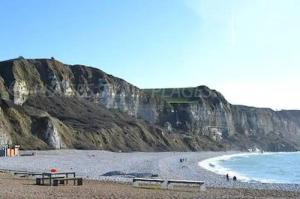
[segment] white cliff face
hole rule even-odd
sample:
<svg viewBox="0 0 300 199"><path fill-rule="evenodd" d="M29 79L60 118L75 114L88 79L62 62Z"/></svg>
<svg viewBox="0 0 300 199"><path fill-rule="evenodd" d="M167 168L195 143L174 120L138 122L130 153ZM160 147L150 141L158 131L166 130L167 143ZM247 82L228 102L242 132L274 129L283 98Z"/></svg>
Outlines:
<svg viewBox="0 0 300 199"><path fill-rule="evenodd" d="M235 133L235 129L230 109L226 108L226 109L223 108L225 105L221 103L212 107L204 103L203 104L195 103L189 104L179 104L173 105L175 110L172 113L175 123L172 125L176 127L176 126L188 131L192 132L196 134L207 135L207 136L214 135L214 137L216 133L212 133L210 129L215 129L214 132L217 132L222 135L231 135Z"/></svg>
<svg viewBox="0 0 300 199"><path fill-rule="evenodd" d="M127 97L125 92L124 90L122 91L118 94L118 98L119 98L117 102L115 104L116 108L118 108L125 112L128 112L128 106L126 102L126 97Z"/></svg>
<svg viewBox="0 0 300 199"><path fill-rule="evenodd" d="M117 109L123 112L125 112L129 115L134 117L138 117L148 121L149 122L153 123L157 122L158 116L159 118L158 109L156 106L155 102L151 103L143 101L140 90L137 88L123 81L122 84L114 84L107 81L107 80L102 79L98 81L101 83L98 86L99 90L96 94L97 101L102 104L109 109Z"/></svg>
<svg viewBox="0 0 300 199"><path fill-rule="evenodd" d="M0 145L10 144L12 143L11 138L8 133L8 129L6 128L7 124L6 126L7 121L3 118L5 118L2 108L0 106L0 119L1 123L0 128Z"/></svg>
<svg viewBox="0 0 300 199"><path fill-rule="evenodd" d="M50 120L48 123L48 124L45 134L45 138L47 141L49 146L54 149L61 149L61 148L63 144L60 136L58 131Z"/></svg>
<svg viewBox="0 0 300 199"><path fill-rule="evenodd" d="M141 103L139 104L138 113L138 117L143 119L153 124L157 122L158 122L159 114L158 108L156 104L151 104Z"/></svg>
<svg viewBox="0 0 300 199"><path fill-rule="evenodd" d="M265 145L264 147L272 146L271 150L282 150L275 147L278 139L282 140L283 138L291 143L300 143L300 113L286 112L275 112L271 110L259 109L249 107L237 106L229 104L223 96L218 92L202 86L193 89L189 88L185 90L175 89L175 92L165 94L155 91L162 97L155 96L140 89L121 79L109 75L102 71L94 68L77 65L71 66L52 60L17 60L12 63L13 67L9 64L2 63L2 67L0 67L0 88L2 92L10 89L6 86L15 80L10 95L13 95L15 104L22 105L27 100L29 95L33 95L38 91L53 93L65 97L71 97L79 93L79 96L102 105L109 109L116 109L125 112L129 115L156 124L164 126L167 132L176 132L179 130L191 135L191 137L200 135L209 135L212 139L222 142L231 141L235 139L226 139L231 137L239 139L241 138L248 139L248 144L256 141L252 139L254 138L260 141L262 146L273 137L272 145ZM53 119L49 119L49 124L43 123L42 135L45 131L45 141L53 148L61 148L64 142L68 144L64 131ZM5 135L14 131L9 120L4 121L10 129L0 129L0 134L5 143L11 139ZM180 99L184 98L189 101L179 101L175 103L167 102L170 97ZM28 133L31 129L31 125L26 125L24 132ZM7 92L7 100L10 97ZM162 100L165 96L166 101Z"/></svg>
<svg viewBox="0 0 300 199"><path fill-rule="evenodd" d="M6 130L2 128L0 128L0 146L3 145L10 144L12 143L11 140L10 136L8 136Z"/></svg>
<svg viewBox="0 0 300 199"><path fill-rule="evenodd" d="M101 84L100 87L104 90L100 90L99 93L97 93L99 97L99 102L105 106L105 107L110 108L115 108L114 105L115 103L116 93L115 93L112 85L105 83L106 84Z"/></svg>
<svg viewBox="0 0 300 199"><path fill-rule="evenodd" d="M66 80L63 80L61 83L62 92L63 92L65 96L73 96L75 93L72 88L71 85L70 81Z"/></svg>
<svg viewBox="0 0 300 199"><path fill-rule="evenodd" d="M66 96L72 96L76 93L75 92L72 88L71 83L69 80L59 80L59 78L54 74L52 74L52 75L48 77L51 83L49 84L51 85L47 85L54 93L58 94L62 94Z"/></svg>
<svg viewBox="0 0 300 199"><path fill-rule="evenodd" d="M44 93L44 90L40 89L36 90L36 88L29 88L25 81L21 81L19 80L15 82L13 87L14 103L18 105L23 105L21 104L25 103L29 96L29 95L33 95L38 92L41 94L42 93ZM52 81L52 88L54 92L54 93L66 95L64 96L74 96L75 93L72 88L70 82L65 80L61 81L55 80L56 81Z"/></svg>
<svg viewBox="0 0 300 199"><path fill-rule="evenodd" d="M50 85L47 85L47 86L50 90L51 91L55 93L61 93L62 91L62 90L60 82L55 74L51 74L48 76L49 82L50 80Z"/></svg>
<svg viewBox="0 0 300 199"><path fill-rule="evenodd" d="M27 86L25 81L16 81L14 84L13 89L14 99L14 103L20 105L22 105L27 99L29 94L29 90Z"/></svg>

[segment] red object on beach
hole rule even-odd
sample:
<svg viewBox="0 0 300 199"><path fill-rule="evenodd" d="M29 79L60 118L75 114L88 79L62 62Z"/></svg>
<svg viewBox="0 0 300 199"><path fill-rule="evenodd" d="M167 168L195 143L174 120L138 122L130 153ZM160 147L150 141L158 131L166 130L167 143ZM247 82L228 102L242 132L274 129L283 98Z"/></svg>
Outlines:
<svg viewBox="0 0 300 199"><path fill-rule="evenodd" d="M54 168L53 167L50 171L52 172L50 173L56 173L58 171Z"/></svg>

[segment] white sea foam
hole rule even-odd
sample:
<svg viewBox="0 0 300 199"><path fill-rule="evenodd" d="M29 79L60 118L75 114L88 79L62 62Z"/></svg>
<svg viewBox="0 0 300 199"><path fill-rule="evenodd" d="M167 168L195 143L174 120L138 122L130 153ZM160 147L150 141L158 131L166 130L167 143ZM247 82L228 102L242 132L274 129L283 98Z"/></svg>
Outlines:
<svg viewBox="0 0 300 199"><path fill-rule="evenodd" d="M220 175L224 175L224 177L227 173L231 178L235 176L241 181L247 182L251 182L272 183L286 183L286 182L278 180L269 179L263 178L256 178L249 176L246 175L222 166L222 162L227 161L233 158L238 157L247 157L255 155L256 156L265 156L277 154L291 154L291 152L266 152L264 153L242 153L229 155L225 155L207 159L202 161L198 163L199 166L205 169ZM292 152L295 153L300 153L300 152Z"/></svg>
<svg viewBox="0 0 300 199"><path fill-rule="evenodd" d="M222 162L220 161L225 161L230 159L234 157L241 156L245 156L250 155L252 154L246 153L244 154L236 154L219 156L212 158L207 159L202 161L198 163L199 166L205 169L213 172L220 175L224 175L228 174L231 177L236 176L239 180L244 181L249 181L251 180L247 177L237 172L236 172L224 167L220 164Z"/></svg>

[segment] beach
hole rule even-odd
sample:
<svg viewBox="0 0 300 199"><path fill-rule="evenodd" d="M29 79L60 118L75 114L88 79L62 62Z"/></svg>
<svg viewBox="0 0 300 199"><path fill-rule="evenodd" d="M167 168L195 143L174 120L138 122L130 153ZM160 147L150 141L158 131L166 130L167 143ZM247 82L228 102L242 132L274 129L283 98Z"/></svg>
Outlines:
<svg viewBox="0 0 300 199"><path fill-rule="evenodd" d="M208 188L207 191L201 192L196 190L192 191L180 190L165 190L155 189L135 188L130 185L126 184L88 180L84 181L84 186L59 186L57 187L41 186L34 185L33 179L25 179L16 177L6 174L0 174L0 198L15 199L26 199L37 198L42 199L51 198L73 198L80 199L84 198L105 199L160 199L164 198L169 199L195 199L193 198L202 199L213 199L217 198L228 199L242 199L259 198L263 199L280 198L299 198L300 194L293 192L274 191L268 190L229 189L215 188Z"/></svg>
<svg viewBox="0 0 300 199"><path fill-rule="evenodd" d="M280 184L251 183L227 181L224 176L218 175L202 168L197 164L202 160L223 155L235 154L239 152L164 152L158 153L152 152L146 153L142 152L124 153L117 153L104 151L61 150L57 151L34 151L36 156L23 156L11 158L1 158L0 165L0 169L20 170L34 172L49 172L51 168L55 168L59 172L74 171L79 176L84 178L84 186L80 187L67 186L63 187L46 187L34 185L34 180L16 177L8 174L2 174L1 179L1 188L0 193L2 196L6 194L7 198L19 198L16 194L20 193L20 198L23 198L22 192L29 195L25 198L34 198L36 193L43 197L80 198L83 194L87 194L86 198L118 198L206 198L277 198L300 198L300 185ZM195 192L164 190L141 189L131 187L132 177L148 177L150 176L157 176L164 179L196 180L203 181L208 189L204 192L195 191ZM13 191L17 189L20 191Z"/></svg>

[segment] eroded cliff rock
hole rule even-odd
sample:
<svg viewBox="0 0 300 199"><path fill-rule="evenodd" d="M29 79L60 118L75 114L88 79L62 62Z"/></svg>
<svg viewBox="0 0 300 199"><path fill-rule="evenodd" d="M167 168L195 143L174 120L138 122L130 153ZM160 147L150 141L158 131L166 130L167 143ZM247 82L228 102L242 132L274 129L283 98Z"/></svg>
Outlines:
<svg viewBox="0 0 300 199"><path fill-rule="evenodd" d="M166 99L172 105L172 109L160 122L170 122L172 127L194 134L199 135L199 134L208 136L217 142L227 145L227 149L253 149L257 148L262 150L283 151L298 150L300 145L300 116L300 111L274 111L270 109L241 106L233 105L227 102L223 96L218 92L210 89L204 86L200 86L195 88L153 89L144 90L148 93L154 93Z"/></svg>
<svg viewBox="0 0 300 199"><path fill-rule="evenodd" d="M141 151L166 150L228 150L232 149L245 150L252 148L275 151L296 150L300 149L300 111L281 111L277 112L270 109L262 109L250 107L232 105L218 92L203 86L193 88L155 89L142 90L121 79L108 74L98 69L81 65L67 65L53 59L25 59L22 58L0 62L0 83L1 113L0 142L21 144L24 148L36 149L85 148L128 151L135 150Z"/></svg>

